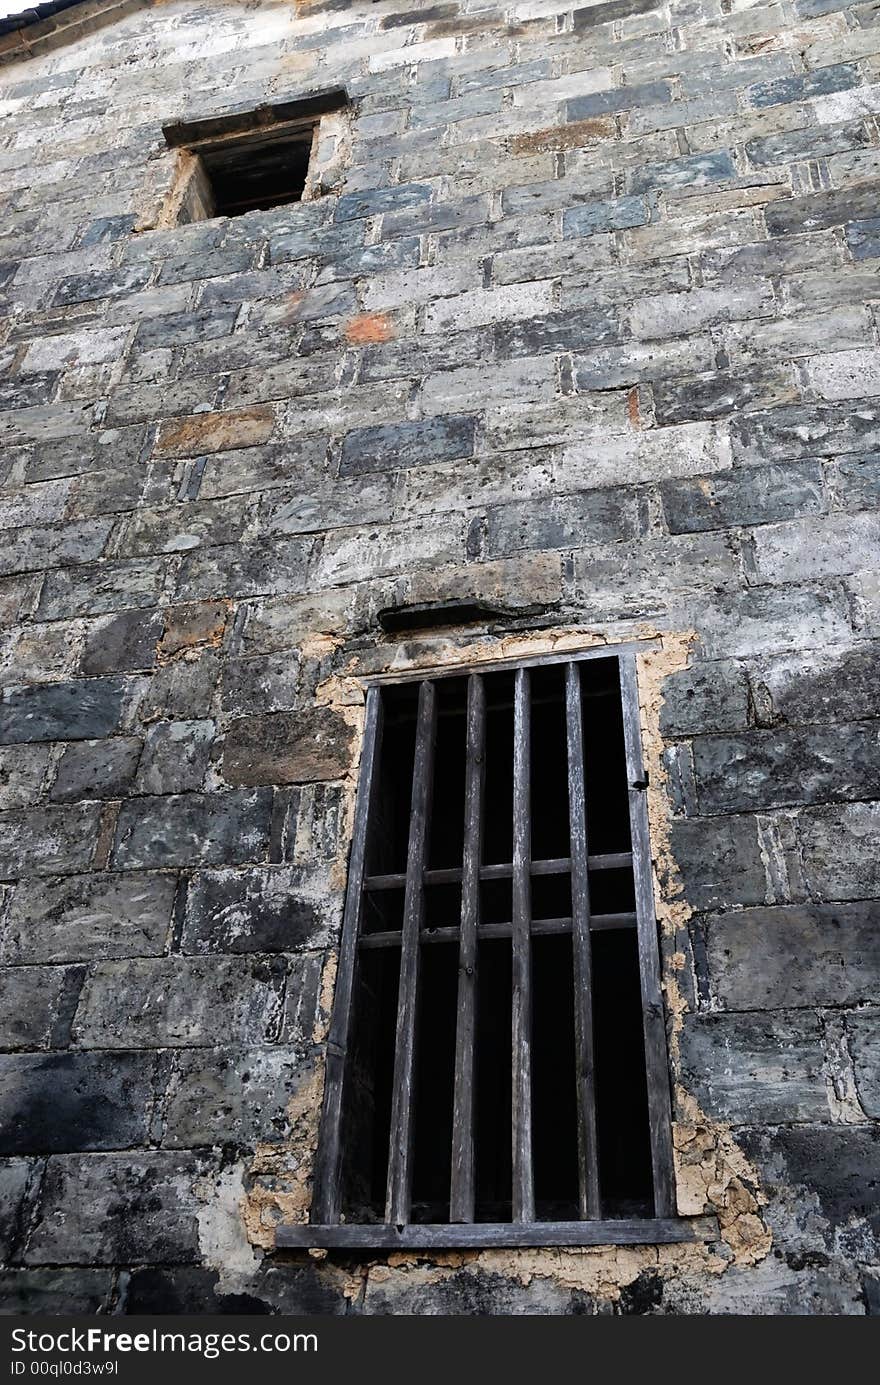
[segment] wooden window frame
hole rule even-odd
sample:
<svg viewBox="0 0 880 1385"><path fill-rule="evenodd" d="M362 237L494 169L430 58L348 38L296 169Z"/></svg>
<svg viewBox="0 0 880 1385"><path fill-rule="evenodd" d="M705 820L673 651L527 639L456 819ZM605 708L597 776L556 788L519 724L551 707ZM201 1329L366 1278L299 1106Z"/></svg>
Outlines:
<svg viewBox="0 0 880 1385"><path fill-rule="evenodd" d="M364 733L336 987L327 1047L324 1094L310 1223L278 1226L275 1245L284 1248L460 1249L470 1247L647 1244L713 1240L718 1234L716 1218L676 1216L669 1075L638 702L636 656L645 645L623 645L375 678L367 683ZM632 925L637 931L654 1207L653 1217L602 1220L600 1210L592 1043L591 930ZM433 931L433 939L460 943L453 1105L453 1137L449 1223L411 1223L412 1101L417 985L425 884L462 881L461 926ZM401 948L385 1221L350 1223L341 1220L342 1114L358 949L389 944L393 939ZM573 938L578 1151L579 1220L536 1221L531 1130L531 936L567 931ZM513 1220L502 1223L474 1222L474 1026L478 937L511 937L513 959ZM616 659L619 669L632 851L604 857L588 856L580 662L591 658ZM530 667L564 663L571 858L532 862L529 795ZM419 685L409 836L405 875L366 876L367 835L376 788L383 727L382 685L404 681ZM435 683L443 678L467 676L464 851L461 870L425 870L436 725ZM507 865L480 866L486 714L483 675L501 670L514 671L514 788L513 861ZM587 871L632 864L635 891L635 914L591 916ZM531 923L530 876L571 871L572 918ZM401 933L359 935L365 892L405 886ZM479 925L479 882L512 877L512 923Z"/></svg>

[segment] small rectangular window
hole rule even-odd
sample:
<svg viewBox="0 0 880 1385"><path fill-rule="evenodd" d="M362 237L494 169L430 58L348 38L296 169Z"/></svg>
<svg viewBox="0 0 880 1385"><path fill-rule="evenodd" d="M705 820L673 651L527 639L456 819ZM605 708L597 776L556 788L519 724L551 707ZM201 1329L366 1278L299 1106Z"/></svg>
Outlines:
<svg viewBox="0 0 880 1385"><path fill-rule="evenodd" d="M691 1240L706 1230L675 1215L668 1072L633 654L604 652L370 686L337 985L328 1046L324 1104L310 1225L279 1227L278 1245L424 1248Z"/></svg>
<svg viewBox="0 0 880 1385"><path fill-rule="evenodd" d="M229 217L301 201L306 189L322 116L342 108L348 99L343 91L333 91L308 99L260 108L249 112L166 126L163 131L168 145L179 148L184 159L177 217L178 224L224 216Z"/></svg>

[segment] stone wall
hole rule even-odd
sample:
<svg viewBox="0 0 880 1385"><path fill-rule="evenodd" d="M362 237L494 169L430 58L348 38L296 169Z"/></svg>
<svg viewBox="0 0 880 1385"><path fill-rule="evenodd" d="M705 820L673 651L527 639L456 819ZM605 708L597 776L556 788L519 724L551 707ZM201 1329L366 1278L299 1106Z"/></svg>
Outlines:
<svg viewBox="0 0 880 1385"><path fill-rule="evenodd" d="M866 1313L878 1304L880 756L878 734L880 349L877 345L880 34L876 7L831 0L611 0L566 10L560 0L270 4L187 0L102 12L92 0L77 31L7 44L0 76L0 564L0 876L2 880L0 1296L9 1309L107 1311ZM680 1209L718 1213L721 1239L705 1247L322 1260L271 1251L276 1221L306 1215L362 713L359 672L634 637L653 641L640 671L676 1104ZM159 230L176 167L160 127L345 84L354 103L349 128L331 139L325 195L277 210ZM505 613L485 629L383 638L374 619L382 606L449 596L488 599Z"/></svg>

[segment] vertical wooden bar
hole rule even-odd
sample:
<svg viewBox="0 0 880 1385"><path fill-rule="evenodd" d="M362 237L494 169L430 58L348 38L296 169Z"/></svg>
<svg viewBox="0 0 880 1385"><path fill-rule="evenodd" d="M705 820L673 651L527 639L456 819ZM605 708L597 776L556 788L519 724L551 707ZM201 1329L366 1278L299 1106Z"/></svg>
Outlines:
<svg viewBox="0 0 880 1385"><path fill-rule="evenodd" d="M625 653L619 660L631 832L646 1067L655 1213L659 1218L675 1216L675 1205L669 1076L657 933L652 882L652 859L642 756L635 657Z"/></svg>
<svg viewBox="0 0 880 1385"><path fill-rule="evenodd" d="M337 974L325 1064L324 1096L317 1156L314 1171L314 1190L310 1221L317 1224L333 1224L339 1222L341 1165L341 1117L346 1071L347 1050L351 1031L352 1003L363 895L367 833L375 789L382 736L383 710L380 689L374 686L366 694L365 720Z"/></svg>
<svg viewBox="0 0 880 1385"><path fill-rule="evenodd" d="M566 718L571 872L577 1119L578 1137L579 1213L582 1219L597 1219L601 1216L595 1093L594 1046L586 794L580 671L577 663L569 663L566 668Z"/></svg>
<svg viewBox="0 0 880 1385"><path fill-rule="evenodd" d="M409 1222L411 1194L415 1051L418 998L420 937L424 907L424 873L430 821L436 724L436 694L433 682L425 681L420 684L413 776L402 935L386 1201L386 1221L401 1227Z"/></svg>
<svg viewBox="0 0 880 1385"><path fill-rule="evenodd" d="M483 801L484 797L486 718L484 681L479 674L471 674L468 682L465 806L454 1089L450 1209L450 1221L454 1223L473 1223L475 1206L473 1126L474 1116L474 1067L478 954L477 935L480 907L480 869L482 852Z"/></svg>
<svg viewBox="0 0 880 1385"><path fill-rule="evenodd" d="M535 1214L532 1133L531 1050L532 995L531 990L531 908L530 697L529 671L521 666L515 673L513 786L513 814L512 1055L512 1116L513 1218L514 1222L532 1222Z"/></svg>

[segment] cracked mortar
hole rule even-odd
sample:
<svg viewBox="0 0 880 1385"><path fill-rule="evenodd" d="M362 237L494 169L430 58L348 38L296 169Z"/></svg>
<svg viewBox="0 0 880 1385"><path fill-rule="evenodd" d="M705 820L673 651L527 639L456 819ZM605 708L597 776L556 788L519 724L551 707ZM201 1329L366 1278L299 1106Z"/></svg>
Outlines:
<svg viewBox="0 0 880 1385"><path fill-rule="evenodd" d="M390 1253L350 1272L325 1252L313 1252L321 1277L330 1277L349 1299L358 1298L366 1278L379 1284L405 1268L409 1283L437 1284L457 1272L497 1274L527 1285L537 1277L614 1302L645 1271L683 1279L759 1263L770 1251L772 1238L760 1212L766 1200L760 1189L757 1171L737 1146L729 1125L707 1118L692 1095L676 1080L673 1130L678 1211L685 1216L715 1213L721 1237L715 1244L470 1251L434 1255ZM658 925L667 947L662 950L663 986L669 1018L668 1041L673 1075L679 1069L679 1037L688 1004L677 979L687 960L675 940L684 937L690 912L670 848L667 783L658 728L665 679L688 666L695 633L667 633L645 625L633 631L633 639L654 642L637 659L644 762L649 778L648 800ZM251 1162L240 1203L241 1220L250 1243L269 1253L273 1248L275 1227L282 1221L305 1222L309 1215L312 1163L317 1142L323 1091L323 1065L319 1065L288 1104L291 1132L285 1147L261 1145ZM576 650L611 643L594 630L574 627L546 632L487 637L458 644L442 635L418 644L390 647L380 671L427 673L433 669ZM355 749L345 797L346 842L350 837L363 726L365 655L353 653L343 672L330 675L317 687L316 702L336 710L353 729ZM336 970L336 952L329 956L323 969L319 1015L312 1038L317 1046L325 1040ZM302 654L325 655L343 643L336 637L316 636L302 646ZM346 862L342 858L333 866L343 882Z"/></svg>

